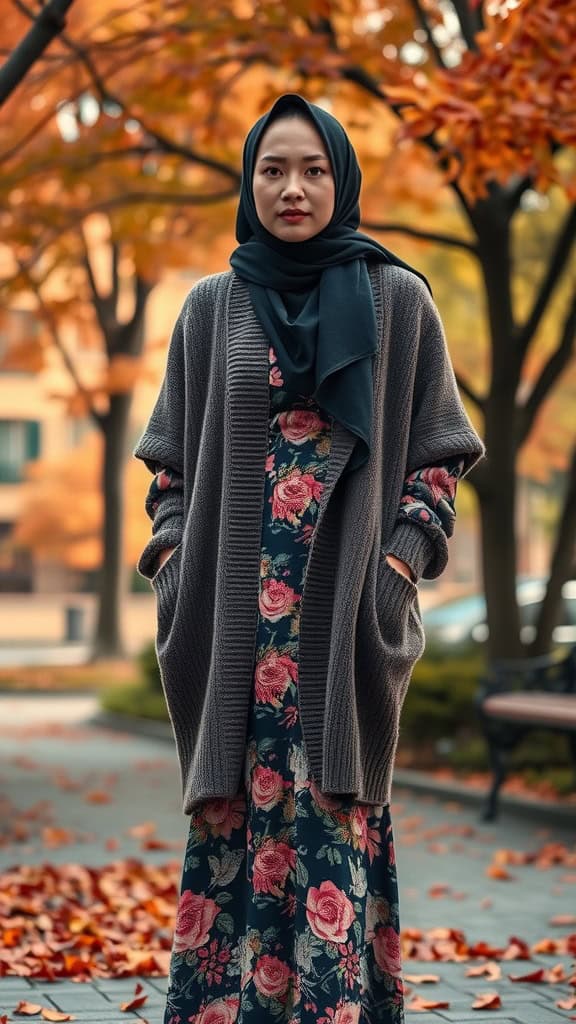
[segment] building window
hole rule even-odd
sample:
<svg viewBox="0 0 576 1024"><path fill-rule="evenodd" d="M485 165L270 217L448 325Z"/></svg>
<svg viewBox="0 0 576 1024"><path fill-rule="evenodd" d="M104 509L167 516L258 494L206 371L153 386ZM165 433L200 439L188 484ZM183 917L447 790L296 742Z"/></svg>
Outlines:
<svg viewBox="0 0 576 1024"><path fill-rule="evenodd" d="M0 483L16 483L22 480L24 467L27 462L38 457L40 449L40 425L38 421L24 420L0 420Z"/></svg>

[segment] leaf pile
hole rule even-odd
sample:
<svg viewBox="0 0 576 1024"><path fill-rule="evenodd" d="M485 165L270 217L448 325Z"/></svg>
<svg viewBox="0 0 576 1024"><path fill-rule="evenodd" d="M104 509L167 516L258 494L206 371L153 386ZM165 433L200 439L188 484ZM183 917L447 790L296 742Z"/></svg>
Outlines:
<svg viewBox="0 0 576 1024"><path fill-rule="evenodd" d="M59 865L48 864L15 866L2 874L0 893L0 976L15 975L34 978L82 980L134 976L166 976L168 969L181 875L181 860L173 860L160 865L146 864L135 858L127 858L99 867L86 867L74 863ZM557 938L546 937L530 947L521 939L513 936L501 948L482 941L470 944L462 931L447 927L426 930L407 928L401 932L403 959L430 962L463 962L480 959L495 960L529 960L533 954L576 956L576 932Z"/></svg>
<svg viewBox="0 0 576 1024"><path fill-rule="evenodd" d="M2 874L0 894L0 977L10 975L49 979L68 978L78 981L94 978L114 978L138 975L163 976L167 975L179 889L181 863L173 860L161 866L147 865L137 859L128 858L95 868L72 863L58 866L46 863L34 866L26 865L12 868Z"/></svg>

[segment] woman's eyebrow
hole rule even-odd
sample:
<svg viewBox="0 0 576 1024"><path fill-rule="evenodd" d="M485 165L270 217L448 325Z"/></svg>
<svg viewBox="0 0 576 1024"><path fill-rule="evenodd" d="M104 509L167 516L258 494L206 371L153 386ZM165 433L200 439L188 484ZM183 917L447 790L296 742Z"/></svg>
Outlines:
<svg viewBox="0 0 576 1024"><path fill-rule="evenodd" d="M285 157L272 155L270 154L265 154L259 159L263 161L278 163L285 163L288 159ZM314 154L302 157L302 161L309 162L329 159L323 154Z"/></svg>

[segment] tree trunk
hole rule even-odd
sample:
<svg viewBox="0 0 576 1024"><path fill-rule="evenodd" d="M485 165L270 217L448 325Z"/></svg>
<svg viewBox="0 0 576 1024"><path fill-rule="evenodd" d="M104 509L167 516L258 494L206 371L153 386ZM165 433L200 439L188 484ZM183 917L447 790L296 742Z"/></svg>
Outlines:
<svg viewBox="0 0 576 1024"><path fill-rule="evenodd" d="M537 624L536 636L530 647L530 654L535 656L548 653L552 646L553 630L558 621L558 616L561 606L563 584L571 577L574 565L574 552L576 541L576 448L573 453L567 477L567 490L560 520L551 562L549 580Z"/></svg>
<svg viewBox="0 0 576 1024"><path fill-rule="evenodd" d="M123 553L124 501L124 471L132 393L110 395L110 409L105 421L102 475L102 491L104 503L102 537L103 544L102 559L97 588L98 611L91 660L125 657L121 631L121 601L126 589L124 577Z"/></svg>
<svg viewBox="0 0 576 1024"><path fill-rule="evenodd" d="M473 213L486 292L491 345L492 370L491 387L485 406L485 440L489 462L487 481L480 496L483 583L485 588L489 634L487 649L490 658L516 657L521 653L520 624L516 593L516 461L517 451L515 423L516 413L515 403L521 364L513 356L514 328L511 294L512 264L510 253L510 225L508 215L498 190L494 189L490 198L477 204Z"/></svg>
<svg viewBox="0 0 576 1024"><path fill-rule="evenodd" d="M482 564L489 634L487 649L490 658L519 657L522 652L520 637L520 621L515 589L516 567L515 511L516 497L516 481L513 461L500 458L491 465L491 490L479 501L482 542Z"/></svg>

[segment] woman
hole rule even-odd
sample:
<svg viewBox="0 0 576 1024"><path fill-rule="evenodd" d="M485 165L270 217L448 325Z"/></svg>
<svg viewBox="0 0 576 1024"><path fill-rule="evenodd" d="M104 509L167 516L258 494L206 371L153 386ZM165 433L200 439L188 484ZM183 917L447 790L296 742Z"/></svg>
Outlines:
<svg viewBox="0 0 576 1024"><path fill-rule="evenodd" d="M157 653L180 761L185 811L191 818L172 955L165 1024L255 1024L271 1020L293 1024L397 1024L403 1020L397 884L389 802L400 710L413 665L425 646L416 583L442 573L453 528L456 483L485 452L461 404L438 315L423 278L376 242L358 232L360 173L352 146L338 120L297 95L286 94L256 123L246 138L233 270L198 281L184 303L171 340L164 382L146 429L134 452L155 475L146 502L154 532L137 565L157 592Z"/></svg>

